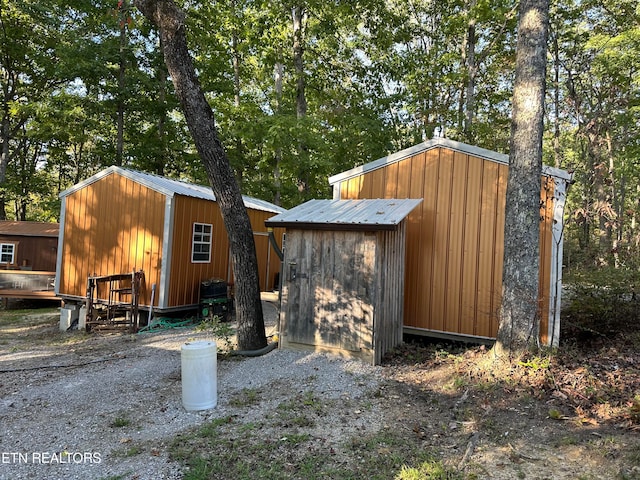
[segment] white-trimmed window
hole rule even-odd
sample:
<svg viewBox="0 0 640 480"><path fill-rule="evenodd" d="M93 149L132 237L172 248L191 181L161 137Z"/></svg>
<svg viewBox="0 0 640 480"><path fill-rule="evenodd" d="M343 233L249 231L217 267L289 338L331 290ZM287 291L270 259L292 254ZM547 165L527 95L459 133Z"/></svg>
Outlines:
<svg viewBox="0 0 640 480"><path fill-rule="evenodd" d="M212 231L212 224L194 223L193 226L192 249L192 263L210 263L211 259Z"/></svg>
<svg viewBox="0 0 640 480"><path fill-rule="evenodd" d="M15 263L15 254L16 248L15 244L3 243L0 246L0 264L7 264L11 265Z"/></svg>

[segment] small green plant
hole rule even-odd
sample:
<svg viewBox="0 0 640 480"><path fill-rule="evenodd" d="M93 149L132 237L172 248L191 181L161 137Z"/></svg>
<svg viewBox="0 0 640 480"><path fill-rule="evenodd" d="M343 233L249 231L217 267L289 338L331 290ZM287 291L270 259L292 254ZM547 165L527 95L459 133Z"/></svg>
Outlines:
<svg viewBox="0 0 640 480"><path fill-rule="evenodd" d="M525 361L519 361L518 364L523 367L534 371L545 370L549 369L551 362L550 358L546 357L542 358L537 356L535 356Z"/></svg>
<svg viewBox="0 0 640 480"><path fill-rule="evenodd" d="M126 476L130 473L126 473L128 474L110 476L108 477L102 477L102 479L100 480L123 480L128 477Z"/></svg>
<svg viewBox="0 0 640 480"><path fill-rule="evenodd" d="M213 317L203 320L196 328L197 331L205 332L216 340L220 340L218 347L218 352L223 355L228 355L232 349L232 339L235 334L235 332L229 323L222 321L221 317L214 315Z"/></svg>
<svg viewBox="0 0 640 480"><path fill-rule="evenodd" d="M637 424L640 423L640 395L635 395L628 408L629 412L629 416L633 422Z"/></svg>
<svg viewBox="0 0 640 480"><path fill-rule="evenodd" d="M200 428L199 432L199 436L205 438L215 438L218 434L218 428L223 425L231 423L233 417L229 416L224 416L226 417L216 418L205 424Z"/></svg>
<svg viewBox="0 0 640 480"><path fill-rule="evenodd" d="M555 408L550 408L548 412L548 414L551 419L560 420L563 418L562 412L559 410Z"/></svg>
<svg viewBox="0 0 640 480"><path fill-rule="evenodd" d="M424 462L417 467L409 467L405 465L402 467L400 472L395 476L395 480L454 480L463 478L463 475L447 467L440 461L431 460Z"/></svg>
<svg viewBox="0 0 640 480"><path fill-rule="evenodd" d="M110 424L109 426L113 428L121 428L129 426L131 424L131 420L125 416L117 416Z"/></svg>
<svg viewBox="0 0 640 480"><path fill-rule="evenodd" d="M259 391L256 389L251 389L245 388L232 398L229 403L234 407L239 408L253 405L259 402L259 396L258 398Z"/></svg>

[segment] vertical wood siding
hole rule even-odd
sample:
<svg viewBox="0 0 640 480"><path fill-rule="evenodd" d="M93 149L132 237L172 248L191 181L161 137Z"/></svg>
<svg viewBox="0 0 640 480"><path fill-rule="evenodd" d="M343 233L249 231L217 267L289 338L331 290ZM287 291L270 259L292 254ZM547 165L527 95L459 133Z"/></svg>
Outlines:
<svg viewBox="0 0 640 480"><path fill-rule="evenodd" d="M24 266L29 267L34 271L39 271L54 272L56 269L56 258L58 242L57 237L47 237L12 235L0 235L0 243L6 243L15 244L15 258L12 267L18 268Z"/></svg>
<svg viewBox="0 0 640 480"><path fill-rule="evenodd" d="M554 224L554 201L555 185L553 179L549 177L544 177L542 183L541 219L540 238L540 277L539 281L540 301L540 339L543 344L548 344L550 340L549 335L549 313L551 293L551 279L553 239L553 235L552 231Z"/></svg>
<svg viewBox="0 0 640 480"><path fill-rule="evenodd" d="M233 274L230 263L229 241L219 208L217 203L192 197L176 196L174 208L174 223L168 300L168 308L186 305L193 305L199 303L199 288L202 281L212 278L220 278L233 284ZM262 291L273 287L274 278L280 267L279 260L271 248L265 235L254 235L258 260L260 284ZM212 236L211 263L191 263L192 233L193 222L213 224ZM273 215L273 213L250 209L247 210L253 231L266 234L265 220ZM282 229L276 229L275 234L281 247Z"/></svg>
<svg viewBox="0 0 640 480"><path fill-rule="evenodd" d="M507 172L507 165L440 147L429 150L341 182L340 199L375 198L423 198L424 202L408 216L405 281L404 326L474 336L495 337L498 325L497 320L501 290L504 247L504 224ZM553 205L553 189L545 188L547 181L543 179L542 198L545 206L541 213L544 217L541 234L541 307L544 313L549 301L549 268L551 257L551 236ZM540 332L546 332L546 324L542 323ZM543 322L548 321L543 313Z"/></svg>
<svg viewBox="0 0 640 480"><path fill-rule="evenodd" d="M186 305L196 305L199 301L199 292L201 282L208 279L217 278L228 280L229 244L217 203L197 198L182 196L174 196L174 218L171 263L169 273L169 288L167 298L167 307L171 308ZM194 223L212 224L211 262L207 263L192 263L192 240Z"/></svg>
<svg viewBox="0 0 640 480"><path fill-rule="evenodd" d="M403 222L397 232L360 232L288 229L282 298L281 347L331 351L359 358L378 365L384 353L402 341L402 296L405 235L405 228Z"/></svg>
<svg viewBox="0 0 640 480"><path fill-rule="evenodd" d="M152 284L159 282L165 199L163 195L119 175L110 175L65 197L65 224L60 226L64 231L59 290L61 295L83 297L86 293L87 277L91 275L104 275L144 270L145 278L140 304L149 305Z"/></svg>
<svg viewBox="0 0 640 480"><path fill-rule="evenodd" d="M60 277L59 292L62 296L85 297L87 276L124 273L142 269L146 273L139 305L149 306L151 299L151 287L154 283L161 289L160 278L163 256L162 247L164 235L166 196L118 174L111 174L66 196L65 217ZM169 308L193 305L199 302L199 285L204 280L215 277L230 279L229 243L217 203L201 199L176 195L174 199L174 219L168 281L163 308ZM213 224L211 263L191 263L192 231L194 222ZM272 288L273 280L280 267L279 258L270 250L267 237L256 237L261 288ZM266 232L264 222L272 213L248 209L254 232ZM282 229L277 229L276 236L281 246ZM153 305L157 307L160 294L156 296Z"/></svg>

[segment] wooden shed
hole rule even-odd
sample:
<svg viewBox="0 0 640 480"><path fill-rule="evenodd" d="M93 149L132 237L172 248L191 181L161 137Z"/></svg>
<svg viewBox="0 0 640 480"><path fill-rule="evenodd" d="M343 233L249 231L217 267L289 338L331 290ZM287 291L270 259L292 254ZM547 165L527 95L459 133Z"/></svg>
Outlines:
<svg viewBox="0 0 640 480"><path fill-rule="evenodd" d="M37 270L44 271L55 271L59 229L59 223L24 221L0 221L0 268L5 269Z"/></svg>
<svg viewBox="0 0 640 480"><path fill-rule="evenodd" d="M55 223L23 221L0 221L0 298L36 298L51 299L55 298L53 286L53 280L55 276L56 256L58 242L59 224Z"/></svg>
<svg viewBox="0 0 640 480"><path fill-rule="evenodd" d="M214 278L233 283L228 238L217 202L210 187L195 185L150 174L112 166L61 193L61 222L55 284L57 293L67 302L82 302L86 295L88 278L124 274L142 270L144 274L139 299L139 308L148 309L151 304L152 286L156 286L153 302L153 311L163 312L198 307L201 282ZM280 259L271 252L264 221L270 217L285 210L268 202L245 196L244 201L253 228L260 271L260 285L263 290L272 289L280 268ZM277 242L281 242L282 232L275 232Z"/></svg>
<svg viewBox="0 0 640 480"><path fill-rule="evenodd" d="M402 342L402 329L406 225L405 218L422 200L397 200L313 200L267 220L267 226L287 228L285 251L280 322L280 347L330 351L358 358L377 365L385 352Z"/></svg>
<svg viewBox="0 0 640 480"><path fill-rule="evenodd" d="M505 239L504 228L508 156L477 147L441 138L436 138L329 178L336 199L395 198L423 198L424 202L409 216L407 231L407 263L405 278L404 328L405 332L452 338L494 339L497 333ZM541 340L544 344L557 346L559 340L563 217L566 189L572 177L565 171L544 166L541 180L540 243L541 263L540 288Z"/></svg>

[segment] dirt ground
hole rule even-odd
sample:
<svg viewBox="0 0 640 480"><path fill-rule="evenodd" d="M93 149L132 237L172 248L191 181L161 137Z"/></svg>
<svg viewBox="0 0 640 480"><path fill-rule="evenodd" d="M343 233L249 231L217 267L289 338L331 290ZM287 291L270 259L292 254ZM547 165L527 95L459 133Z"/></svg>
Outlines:
<svg viewBox="0 0 640 480"><path fill-rule="evenodd" d="M338 447L347 435L370 435L376 429L394 429L426 451L432 452L458 478L521 479L640 479L640 333L622 333L615 338L567 341L558 355L541 355L501 368L488 368L489 353L484 347L408 338L406 343L385 358L383 366L364 371L372 383L357 382L368 394L349 393L350 401L326 401L323 405L323 418L339 419L343 426L312 434L336 445L337 454L351 455ZM274 408L272 403L257 401L248 407L230 399L222 406L223 412L199 414L183 412L179 397L180 379L177 364L180 343L200 335L193 331L163 332L141 340L126 334L90 335L58 332L56 312L14 314L0 311L0 479L41 478L113 478L131 479L182 478L185 468L170 453L173 438L222 414L235 418ZM93 470L74 465L51 467L43 477L42 465L22 465L14 453L38 450L62 452L54 437L67 435L88 450L103 449L101 460L119 457L117 468ZM304 386L287 384L277 393L280 404L299 395ZM219 360L223 381L243 360ZM60 417L58 426L50 428L38 409ZM121 391L113 392L104 372L114 372ZM102 402L107 395L122 399L122 407ZM377 455L389 454L387 445L377 445ZM53 394L51 385L61 385L62 391ZM315 376L300 381L321 382ZM354 458L344 458L340 464L349 464ZM106 391L99 388L103 377ZM335 362L320 357L319 362ZM271 387L259 386L257 392Z"/></svg>
<svg viewBox="0 0 640 480"><path fill-rule="evenodd" d="M433 447L439 447L447 463L467 472L473 472L480 478L581 479L640 479L640 383L638 350L622 338L600 348L579 350L568 347L565 352L553 357L538 357L491 373L485 366L490 354L485 348L446 344L406 344L387 360L384 368L386 376L407 402L407 407L399 407L393 415ZM408 405L427 404L430 415L418 414Z"/></svg>

